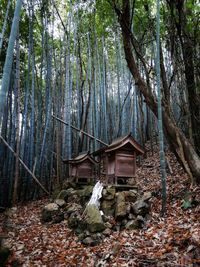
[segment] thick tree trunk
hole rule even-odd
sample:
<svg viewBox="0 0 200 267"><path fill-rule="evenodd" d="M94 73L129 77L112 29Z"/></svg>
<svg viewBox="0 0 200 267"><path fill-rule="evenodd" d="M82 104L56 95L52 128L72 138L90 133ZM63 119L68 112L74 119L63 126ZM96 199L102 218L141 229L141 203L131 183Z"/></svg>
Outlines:
<svg viewBox="0 0 200 267"><path fill-rule="evenodd" d="M181 46L182 50L183 60L185 71L185 78L186 86L188 94L188 99L191 118L192 130L193 138L196 151L200 156L200 99L197 88L197 85L195 81L195 77L194 54L195 49L191 34L188 30L187 27L188 22L186 12L187 14L187 9L185 5L184 6L184 1L180 2L172 1L168 2L170 8L171 14L171 18L175 25L177 30L177 34L180 41ZM177 12L177 16L174 16L174 11Z"/></svg>
<svg viewBox="0 0 200 267"><path fill-rule="evenodd" d="M184 168L190 177L192 183L200 183L200 159L191 144L188 140L183 133L180 128L178 128L174 120L170 110L165 101L164 98L162 102L163 108L163 124L165 133L169 143L177 158L182 164ZM152 92L150 85L148 85L141 76L136 63L135 59L133 55L133 45L134 39L132 34L130 30L130 16L129 1L123 0L123 10L122 12L115 7L116 12L118 16L120 24L122 29L123 41L126 59L129 69L133 76L136 84L143 95L147 104L157 117L157 101L155 97Z"/></svg>

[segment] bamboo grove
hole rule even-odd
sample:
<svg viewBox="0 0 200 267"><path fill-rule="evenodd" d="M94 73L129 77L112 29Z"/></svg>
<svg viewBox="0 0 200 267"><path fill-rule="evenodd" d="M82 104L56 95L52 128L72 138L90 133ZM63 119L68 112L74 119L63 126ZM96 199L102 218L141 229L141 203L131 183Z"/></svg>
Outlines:
<svg viewBox="0 0 200 267"><path fill-rule="evenodd" d="M44 193L33 178L33 174L42 186L49 192L58 187L67 176L67 170L61 159L69 159L82 151L98 149L101 145L96 139L92 139L83 134L84 131L107 144L115 138L131 132L138 142L144 146L146 141L150 140L152 145L158 134L156 118L157 114L156 63L156 5L155 1L129 1L115 1L101 0L91 1L19 0L15 1L9 0L0 2L0 64L1 102L0 135L15 153L15 156L2 140L0 146L0 206L5 207L13 203L39 197ZM196 1L168 1L161 1L161 38L160 53L161 85L165 138L177 157L194 182L200 180L199 156L200 152L200 130L199 47L200 34L198 27L200 9ZM187 158L188 151L195 152L195 158ZM74 131L70 124L83 131ZM20 159L31 172L31 175L21 163ZM132 67L131 59L135 60L134 70ZM67 123L63 125L56 117Z"/></svg>

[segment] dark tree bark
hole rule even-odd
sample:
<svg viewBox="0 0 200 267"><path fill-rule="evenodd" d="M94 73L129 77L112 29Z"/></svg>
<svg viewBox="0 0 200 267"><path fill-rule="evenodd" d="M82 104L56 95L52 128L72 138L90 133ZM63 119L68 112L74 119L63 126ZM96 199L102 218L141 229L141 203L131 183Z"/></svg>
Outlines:
<svg viewBox="0 0 200 267"><path fill-rule="evenodd" d="M194 54L194 42L190 32L187 29L187 24L188 24L186 12L187 13L186 5L185 7L184 2L186 1L177 1L167 1L170 10L172 23L174 24L177 31L177 35L179 39L182 51L183 59L185 74L185 78L186 86L188 94L188 99L191 119L193 139L196 151L200 156L200 98L199 93L197 89L197 85L195 81L195 77Z"/></svg>
<svg viewBox="0 0 200 267"><path fill-rule="evenodd" d="M177 158L181 163L188 174L190 178L192 183L200 183L200 159L193 147L189 141L182 132L180 128L178 128L165 98L162 100L163 116L163 124L166 137L171 147ZM119 22L121 26L122 30L123 41L125 54L126 59L129 69L133 76L136 84L143 95L147 104L157 117L157 102L156 98L152 92L152 88L142 77L138 69L135 58L133 54L133 48L137 46L135 46L135 39L131 31L130 8L129 1L123 0L123 6L122 11L117 8L119 7L114 6L116 12L118 16ZM139 58L144 62L144 58Z"/></svg>

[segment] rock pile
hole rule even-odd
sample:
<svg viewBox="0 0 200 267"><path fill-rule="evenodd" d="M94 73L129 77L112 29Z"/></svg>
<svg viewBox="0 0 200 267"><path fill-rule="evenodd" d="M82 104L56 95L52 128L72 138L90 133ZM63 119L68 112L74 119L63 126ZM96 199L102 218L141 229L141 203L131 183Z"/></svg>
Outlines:
<svg viewBox="0 0 200 267"><path fill-rule="evenodd" d="M100 201L100 210L94 205L87 205L88 202L92 194L93 186L85 186L81 189L76 189L75 185L65 183L65 188L60 192L52 203L50 203L43 208L41 218L42 222L58 223L65 220L70 228L74 229L81 242L86 245L95 245L102 241L105 236L109 236L114 231L119 231L123 229L131 230L141 228L145 225L145 223L149 216L151 193L148 192L141 196L138 193L136 189L127 191L118 192L114 186L108 186L104 187Z"/></svg>

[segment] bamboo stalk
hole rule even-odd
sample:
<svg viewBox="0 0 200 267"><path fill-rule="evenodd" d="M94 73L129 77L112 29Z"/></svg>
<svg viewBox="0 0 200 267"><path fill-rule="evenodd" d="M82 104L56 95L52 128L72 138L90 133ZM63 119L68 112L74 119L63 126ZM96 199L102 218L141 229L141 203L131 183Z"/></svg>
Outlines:
<svg viewBox="0 0 200 267"><path fill-rule="evenodd" d="M100 143L101 143L106 146L108 146L108 144L95 137L90 134L89 134L86 132L68 123L57 117L53 115L52 116L53 118L59 121L64 124L69 126L73 129L81 133L82 133L87 136L95 140Z"/></svg>
<svg viewBox="0 0 200 267"><path fill-rule="evenodd" d="M43 191L49 195L50 194L44 187L37 178L26 165L22 160L20 157L18 157L14 150L13 150L1 135L0 134L0 138L2 141L9 149L19 161L26 170L32 177L35 181L43 190Z"/></svg>

